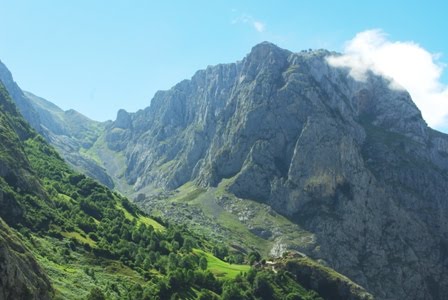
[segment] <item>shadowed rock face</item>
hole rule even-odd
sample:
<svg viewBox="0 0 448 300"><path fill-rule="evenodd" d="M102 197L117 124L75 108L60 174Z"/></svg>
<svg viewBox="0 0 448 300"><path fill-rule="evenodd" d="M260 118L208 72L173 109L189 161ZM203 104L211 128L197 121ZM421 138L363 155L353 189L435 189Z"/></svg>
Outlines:
<svg viewBox="0 0 448 300"><path fill-rule="evenodd" d="M48 278L31 254L24 246L0 217L0 299L33 299L40 300L51 299L52 288Z"/></svg>
<svg viewBox="0 0 448 300"><path fill-rule="evenodd" d="M448 253L447 197L448 193L448 137L428 127L407 92L390 89L386 79L370 74L364 83L350 78L347 70L330 67L324 58L332 53L323 50L308 52L292 53L269 43L263 43L254 47L249 55L238 63L215 66L199 71L189 80L182 81L170 90L156 93L150 107L132 114L121 111L116 121L109 126L105 134L109 149L126 154L126 178L136 191L158 188L173 189L191 180L203 186L216 186L223 178L233 178L229 190L238 196L264 202L315 234L316 246L306 254L324 260L332 267L352 278L382 299L412 298L417 299L440 299L448 293L447 263Z"/></svg>
<svg viewBox="0 0 448 300"><path fill-rule="evenodd" d="M42 195L41 186L35 178L21 144L22 139L26 139L36 133L31 131L23 119L18 117L18 112L15 106L11 101L2 83L0 82L0 197L0 299L50 299L52 288L48 278L28 249L22 244L17 236L4 221L14 224L20 222L24 214L23 209L8 187L12 186L19 191L32 191L36 195Z"/></svg>

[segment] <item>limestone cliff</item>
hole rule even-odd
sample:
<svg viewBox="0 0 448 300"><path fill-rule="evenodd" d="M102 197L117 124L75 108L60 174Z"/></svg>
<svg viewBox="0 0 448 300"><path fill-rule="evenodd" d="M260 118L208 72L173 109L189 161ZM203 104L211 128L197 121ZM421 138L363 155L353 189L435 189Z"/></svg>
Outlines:
<svg viewBox="0 0 448 300"><path fill-rule="evenodd" d="M322 50L293 53L269 43L263 43L254 47L244 59L236 63L215 66L199 71L189 80L182 81L170 90L157 93L148 108L132 114L121 111L115 122L108 126L105 136L109 149L125 155L125 178L137 192L149 193L156 189L174 189L191 180L204 187L215 186L223 179L231 179L229 190L237 196L266 203L316 236L315 246L307 254L326 263L361 284L381 299L442 299L448 292L447 256L448 234L448 137L429 128L407 92L390 89L388 79L369 74L365 83L350 78L348 70L331 67L325 57L337 54Z"/></svg>

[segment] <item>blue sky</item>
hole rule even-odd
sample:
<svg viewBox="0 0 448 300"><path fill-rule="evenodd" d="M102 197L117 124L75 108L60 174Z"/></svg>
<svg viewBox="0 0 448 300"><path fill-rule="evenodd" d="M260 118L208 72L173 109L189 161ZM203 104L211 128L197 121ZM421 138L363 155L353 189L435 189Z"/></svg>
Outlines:
<svg viewBox="0 0 448 300"><path fill-rule="evenodd" d="M0 59L6 64L21 87L53 102L64 109L73 108L96 120L114 119L118 108L134 111L148 106L153 95L158 89L168 89L176 83L193 75L196 70L215 64L232 62L242 59L255 44L266 40L293 51L311 48L324 48L343 52L348 41L354 38L357 33L372 29L381 29L390 41L415 42L431 54L440 54L439 64L448 62L448 43L446 37L448 4L443 1L378 1L299 1L68 1L8 1L0 0L2 30L0 41ZM448 75L446 69L438 80L444 85L448 84Z"/></svg>

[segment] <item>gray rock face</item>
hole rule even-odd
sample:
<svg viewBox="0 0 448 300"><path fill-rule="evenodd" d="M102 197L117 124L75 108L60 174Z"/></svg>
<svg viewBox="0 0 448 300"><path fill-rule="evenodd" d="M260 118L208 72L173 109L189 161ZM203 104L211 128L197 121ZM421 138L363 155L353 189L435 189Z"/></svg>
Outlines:
<svg viewBox="0 0 448 300"><path fill-rule="evenodd" d="M49 279L31 254L19 240L5 222L0 218L0 299L32 299L41 300L52 299L52 288Z"/></svg>
<svg viewBox="0 0 448 300"><path fill-rule="evenodd" d="M7 68L0 60L0 79L10 95L14 100L16 105L24 117L28 122L34 128L39 132L42 130L38 114L22 91L13 79L11 72Z"/></svg>
<svg viewBox="0 0 448 300"><path fill-rule="evenodd" d="M391 90L386 79L370 74L365 83L349 78L348 71L329 66L325 58L330 52L324 50L293 53L263 42L240 62L212 67L199 71L189 80L182 81L170 90L156 93L150 107L133 114L120 112L116 121L108 127L106 135L109 148L125 154L127 168L124 176L136 191L151 188L173 189L191 180L204 187L217 185L222 179L232 178L233 182L229 188L236 196L262 201L316 235L316 247L305 254L324 261L331 267L353 279L381 299L442 299L448 292L448 198L448 136L429 128L407 92Z"/></svg>
<svg viewBox="0 0 448 300"><path fill-rule="evenodd" d="M117 117L115 121L112 125L107 131L106 138L107 146L111 149L115 151L121 151L125 149L130 138L132 131L132 122L131 115L124 110L118 110Z"/></svg>

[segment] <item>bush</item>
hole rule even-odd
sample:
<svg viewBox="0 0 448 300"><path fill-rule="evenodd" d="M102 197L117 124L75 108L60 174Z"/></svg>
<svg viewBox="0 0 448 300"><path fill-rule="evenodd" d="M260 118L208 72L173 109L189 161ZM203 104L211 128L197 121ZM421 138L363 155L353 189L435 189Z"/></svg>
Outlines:
<svg viewBox="0 0 448 300"><path fill-rule="evenodd" d="M104 294L98 287L93 287L95 288L92 288L88 296L87 295L87 300L106 300L106 298Z"/></svg>
<svg viewBox="0 0 448 300"><path fill-rule="evenodd" d="M295 292L288 294L286 298L286 300L303 300L303 299L299 293L298 292Z"/></svg>

